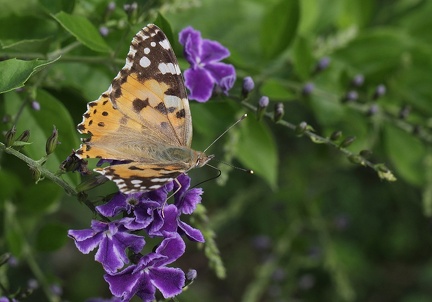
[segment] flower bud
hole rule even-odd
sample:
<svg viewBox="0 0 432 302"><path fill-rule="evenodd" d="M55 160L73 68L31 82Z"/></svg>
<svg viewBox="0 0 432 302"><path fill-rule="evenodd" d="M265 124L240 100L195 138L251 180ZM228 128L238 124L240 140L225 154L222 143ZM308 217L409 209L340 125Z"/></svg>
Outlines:
<svg viewBox="0 0 432 302"><path fill-rule="evenodd" d="M411 110L411 107L408 105L404 105L399 112L398 116L400 120L401 119L406 119L409 114Z"/></svg>
<svg viewBox="0 0 432 302"><path fill-rule="evenodd" d="M245 98L247 97L250 92L254 89L255 85L253 80L250 76L243 78L242 93L242 97Z"/></svg>
<svg viewBox="0 0 432 302"><path fill-rule="evenodd" d="M362 160L361 156L357 155L351 155L347 157L349 158L348 159L351 163L356 164L362 164L363 162L363 158Z"/></svg>
<svg viewBox="0 0 432 302"><path fill-rule="evenodd" d="M377 86L373 95L372 98L373 99L375 100L382 96L386 93L386 89L385 85L381 84Z"/></svg>
<svg viewBox="0 0 432 302"><path fill-rule="evenodd" d="M259 100L257 110L257 119L260 120L266 111L266 109L269 104L269 98L266 96L262 96Z"/></svg>
<svg viewBox="0 0 432 302"><path fill-rule="evenodd" d="M358 92L353 90L349 91L348 91L344 97L343 96L342 102L348 102L357 101L358 99Z"/></svg>
<svg viewBox="0 0 432 302"><path fill-rule="evenodd" d="M372 104L368 110L366 111L366 115L368 116L372 116L378 113L379 109L378 105L376 104Z"/></svg>
<svg viewBox="0 0 432 302"><path fill-rule="evenodd" d="M38 111L41 109L40 104L40 103L35 100L34 100L31 102L31 106L33 110Z"/></svg>
<svg viewBox="0 0 432 302"><path fill-rule="evenodd" d="M133 13L137 10L138 6L136 2L135 2L128 4L124 4L123 8L125 11L125 12L129 14L129 15Z"/></svg>
<svg viewBox="0 0 432 302"><path fill-rule="evenodd" d="M13 144L15 135L16 133L16 128L14 124L13 127L9 130L6 132L5 137L5 143L6 147L10 147Z"/></svg>
<svg viewBox="0 0 432 302"><path fill-rule="evenodd" d="M108 3L107 8L108 11L113 11L115 9L116 5L117 4L113 1L112 1Z"/></svg>
<svg viewBox="0 0 432 302"><path fill-rule="evenodd" d="M186 274L186 280L188 281L192 281L196 279L197 277L197 271L193 269L189 269L187 273Z"/></svg>
<svg viewBox="0 0 432 302"><path fill-rule="evenodd" d="M295 134L298 136L300 136L304 134L307 129L308 125L305 121L303 121L297 125L295 129Z"/></svg>
<svg viewBox="0 0 432 302"><path fill-rule="evenodd" d="M352 80L352 83L351 81L352 86L357 87L361 87L364 83L364 76L361 74L359 74L355 76Z"/></svg>
<svg viewBox="0 0 432 302"><path fill-rule="evenodd" d="M302 94L305 96L307 96L311 94L315 88L315 85L313 83L309 82L310 83L306 83L303 87L302 90Z"/></svg>
<svg viewBox="0 0 432 302"><path fill-rule="evenodd" d="M42 173L41 175L41 171L36 168L32 167L29 167L29 168L31 172L33 180L34 178L35 183L39 183L37 182L41 179Z"/></svg>
<svg viewBox="0 0 432 302"><path fill-rule="evenodd" d="M51 135L47 140L46 145L46 154L48 155L54 152L55 149L58 143L58 130L54 127L53 131Z"/></svg>
<svg viewBox="0 0 432 302"><path fill-rule="evenodd" d="M101 36L105 37L108 36L109 32L109 29L105 26L100 26L99 28L99 32Z"/></svg>
<svg viewBox="0 0 432 302"><path fill-rule="evenodd" d="M21 135L17 138L17 141L28 142L30 135L30 131L28 130L24 130L26 131L23 131Z"/></svg>
<svg viewBox="0 0 432 302"><path fill-rule="evenodd" d="M277 122L281 120L284 114L284 107L283 103L279 103L281 102L275 104L274 117L274 121Z"/></svg>
<svg viewBox="0 0 432 302"><path fill-rule="evenodd" d="M338 131L335 131L331 134L330 139L331 141L335 141L339 140L342 135L342 132L340 130L336 130Z"/></svg>
<svg viewBox="0 0 432 302"><path fill-rule="evenodd" d="M361 150L359 153L359 155L366 159L370 158L372 156L372 152L369 150Z"/></svg>
<svg viewBox="0 0 432 302"><path fill-rule="evenodd" d="M17 151L19 151L23 148L25 144L22 143L27 143L29 139L30 135L30 131L29 130L25 130L25 131L21 133L21 134L16 140L13 145Z"/></svg>
<svg viewBox="0 0 432 302"><path fill-rule="evenodd" d="M329 65L331 61L329 57L322 57L317 63L314 70L314 74L318 73L328 68Z"/></svg>
<svg viewBox="0 0 432 302"><path fill-rule="evenodd" d="M345 148L349 146L355 141L356 137L354 136L351 136L347 137L341 142L339 146L342 148Z"/></svg>

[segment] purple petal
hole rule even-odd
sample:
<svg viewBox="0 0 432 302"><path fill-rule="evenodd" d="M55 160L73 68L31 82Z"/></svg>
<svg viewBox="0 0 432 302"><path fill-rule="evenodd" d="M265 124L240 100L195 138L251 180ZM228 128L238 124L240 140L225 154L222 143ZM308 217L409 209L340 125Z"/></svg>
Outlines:
<svg viewBox="0 0 432 302"><path fill-rule="evenodd" d="M210 74L211 76L217 84L218 85L222 87L222 85L220 84L225 84L226 86L226 83L220 83L223 81L222 80L226 81L227 79L224 78L230 77L234 77L235 80L235 75L236 75L234 67L230 64L220 63L212 63L206 65L205 68Z"/></svg>
<svg viewBox="0 0 432 302"><path fill-rule="evenodd" d="M113 295L118 297L122 297L122 301L129 301L137 292L141 290L147 293L148 295L144 295L143 296L148 298L142 300L151 302L154 298L155 288L150 283L146 274L142 270L138 271L135 271L135 266L131 266L116 274L105 274L104 278L109 284L110 291ZM151 286L150 287L146 286L146 283ZM149 296L153 296L149 299Z"/></svg>
<svg viewBox="0 0 432 302"><path fill-rule="evenodd" d="M201 64L208 65L206 64L218 61L219 61L229 56L230 54L229 50L223 46L218 42L209 40L207 39L203 39L201 48L200 59Z"/></svg>
<svg viewBox="0 0 432 302"><path fill-rule="evenodd" d="M184 54L187 61L193 66L195 66L200 57L201 51L201 44L202 42L201 33L191 27L184 28L179 34L179 42L183 45L184 49Z"/></svg>
<svg viewBox="0 0 432 302"><path fill-rule="evenodd" d="M155 293L156 289L154 285L150 282L150 277L146 277L146 279L142 279L140 285L139 284L139 289L136 294L139 297L145 302L154 302L155 300Z"/></svg>
<svg viewBox="0 0 432 302"><path fill-rule="evenodd" d="M127 209L128 204L126 201L127 195L121 193L117 193L108 203L104 204L96 207L96 210L101 214L106 217L112 217L116 215L122 211Z"/></svg>
<svg viewBox="0 0 432 302"><path fill-rule="evenodd" d="M116 227L118 223L110 223L109 227L109 231L103 233L104 237L101 242L98 250L95 256L96 261L100 262L104 267L107 272L114 272L121 268L125 264L130 262L125 252L126 248L129 248L136 253L140 252L145 245L145 241L143 237L136 235L127 233L125 229L121 226L118 228Z"/></svg>
<svg viewBox="0 0 432 302"><path fill-rule="evenodd" d="M74 239L74 240L81 241L88 239L95 236L98 232L97 232L92 229L86 229L82 230L69 230L68 232L68 236Z"/></svg>
<svg viewBox="0 0 432 302"><path fill-rule="evenodd" d="M199 102L205 102L209 100L212 95L213 90L214 86L214 80L210 74L206 70L202 69L188 69L184 72L185 82L186 87L190 90L189 98L195 100Z"/></svg>
<svg viewBox="0 0 432 302"><path fill-rule="evenodd" d="M181 269L177 268L160 267L158 268L153 268L149 273L150 278L153 285L157 287L165 298L169 298L174 296L180 294L185 283L185 277L184 273Z"/></svg>
<svg viewBox="0 0 432 302"><path fill-rule="evenodd" d="M147 270L151 267L155 266L159 266L159 263L163 263L167 258L167 256L161 254L155 253L153 253L153 252L143 256L139 261L134 271Z"/></svg>
<svg viewBox="0 0 432 302"><path fill-rule="evenodd" d="M228 93L228 92L233 86L235 82L236 78L236 76L235 75L231 76L227 76L223 78L219 81L218 85L222 90L222 91L226 96Z"/></svg>
<svg viewBox="0 0 432 302"><path fill-rule="evenodd" d="M164 220L159 210L153 210L153 220L149 226L147 227L146 228L148 235L152 237L156 236L160 236L160 234L159 230L163 227L164 221Z"/></svg>
<svg viewBox="0 0 432 302"><path fill-rule="evenodd" d="M128 260L123 250L122 254L118 249L115 245L114 245L112 241L107 238L104 238L101 243L97 252L94 259L102 264L106 272L115 272L122 267L124 263L128 263Z"/></svg>
<svg viewBox="0 0 432 302"><path fill-rule="evenodd" d="M160 235L158 236L162 236L162 232L169 232L167 233L173 232L177 232L177 227L178 227L177 223L178 211L176 206L172 204L167 206L166 206L163 211L164 211L164 223L160 230L159 231Z"/></svg>
<svg viewBox="0 0 432 302"><path fill-rule="evenodd" d="M197 204L201 202L202 199L201 196L203 192L202 188L195 188L186 192L178 202L176 205L181 212L181 213L186 214L191 214L195 211Z"/></svg>
<svg viewBox="0 0 432 302"><path fill-rule="evenodd" d="M145 241L143 237L139 235L131 234L130 234L126 232L119 232L113 237L113 241L115 241L116 245L124 250L126 248L130 248L133 252L137 253L141 251L145 244Z"/></svg>
<svg viewBox="0 0 432 302"><path fill-rule="evenodd" d="M156 250L157 255L158 254L163 255L169 257L164 261L160 263L167 264L171 263L173 262L179 258L185 251L185 244L181 237L176 233L177 234L173 234L162 241Z"/></svg>
<svg viewBox="0 0 432 302"><path fill-rule="evenodd" d="M75 244L77 248L81 253L86 254L90 253L93 250L99 245L103 238L103 237L102 233L94 233L94 236L86 239L78 240L72 235L70 235L75 240ZM75 233L80 231L74 231L74 233ZM69 235L70 234L71 231L69 231ZM88 230L84 230L82 231L86 231Z"/></svg>
<svg viewBox="0 0 432 302"><path fill-rule="evenodd" d="M148 200L152 201L157 202L161 205L166 201L168 194L172 189L172 182L170 182L165 185L159 189L148 192L143 194L141 198L143 199L141 200Z"/></svg>
<svg viewBox="0 0 432 302"><path fill-rule="evenodd" d="M204 237L199 229L196 229L192 227L184 222L180 221L178 221L178 225L181 231L185 232L184 233L190 240L198 242L205 242L205 241Z"/></svg>

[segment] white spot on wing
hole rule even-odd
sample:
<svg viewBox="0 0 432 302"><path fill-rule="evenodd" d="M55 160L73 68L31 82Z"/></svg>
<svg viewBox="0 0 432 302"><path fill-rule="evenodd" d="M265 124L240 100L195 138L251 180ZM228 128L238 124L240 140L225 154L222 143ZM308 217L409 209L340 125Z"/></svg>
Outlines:
<svg viewBox="0 0 432 302"><path fill-rule="evenodd" d="M153 182L166 182L172 180L171 178L154 178L150 180Z"/></svg>
<svg viewBox="0 0 432 302"><path fill-rule="evenodd" d="M180 74L177 71L177 69L173 63L159 63L158 68L162 74L170 73L171 74Z"/></svg>
<svg viewBox="0 0 432 302"><path fill-rule="evenodd" d="M166 39L163 40L158 43L163 47L163 48L167 50L171 48L169 41Z"/></svg>
<svg viewBox="0 0 432 302"><path fill-rule="evenodd" d="M161 187L161 185L152 185L154 186L150 186L149 189L152 190L157 189Z"/></svg>
<svg viewBox="0 0 432 302"><path fill-rule="evenodd" d="M156 45L156 43L154 41L150 43L151 47L155 47Z"/></svg>
<svg viewBox="0 0 432 302"><path fill-rule="evenodd" d="M144 47L144 52L145 54L149 54L150 52L150 50L147 46L145 49Z"/></svg>
<svg viewBox="0 0 432 302"><path fill-rule="evenodd" d="M141 66L145 68L149 67L151 63L151 61L145 56L144 56L140 59L139 63L140 65Z"/></svg>
<svg viewBox="0 0 432 302"><path fill-rule="evenodd" d="M138 185L142 183L142 180L136 179L138 180L131 180L131 183L135 185Z"/></svg>

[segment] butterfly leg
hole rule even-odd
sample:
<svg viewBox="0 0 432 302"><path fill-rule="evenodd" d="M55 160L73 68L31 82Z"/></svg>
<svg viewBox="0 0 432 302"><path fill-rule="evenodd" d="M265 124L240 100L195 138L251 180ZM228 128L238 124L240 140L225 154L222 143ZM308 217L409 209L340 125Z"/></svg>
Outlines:
<svg viewBox="0 0 432 302"><path fill-rule="evenodd" d="M182 187L181 183L176 179L178 178L174 178L174 180L178 186L178 188L169 196L168 196L166 200L162 206L161 214L164 219L164 208L167 203L167 201L177 193Z"/></svg>

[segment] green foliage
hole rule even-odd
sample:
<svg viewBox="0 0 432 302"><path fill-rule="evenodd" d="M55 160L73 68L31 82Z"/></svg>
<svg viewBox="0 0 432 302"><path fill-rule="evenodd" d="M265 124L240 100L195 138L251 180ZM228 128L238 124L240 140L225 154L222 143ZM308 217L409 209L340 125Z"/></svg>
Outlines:
<svg viewBox="0 0 432 302"><path fill-rule="evenodd" d="M18 259L19 267L4 265L0 271L0 297L24 287L28 279L36 278L41 286L26 301L61 301L49 289L52 284L61 284L65 290L61 300L84 301L93 296L109 296L102 269L91 261L94 254L82 256L67 237L67 229L86 229L94 215L91 210L116 188L110 183L78 195L76 187L81 181L79 173L65 173L59 167L72 151L79 148L79 136L75 125L81 122L87 104L107 89L112 79L123 65L131 37L148 22L156 23L165 31L178 55L182 69L188 68L177 40L179 30L192 25L205 38L219 41L231 51L227 61L235 66L238 78L228 96L218 95L205 104L191 102L194 131L193 149L203 150L244 113L250 115L214 144L207 152L233 166L255 170L252 176L221 163L222 176L216 181L204 182L203 202L189 222L205 234L207 242L201 247L189 242L185 255L174 264L184 269L195 268L199 276L178 299L186 301L371 301L428 301L431 295L432 271L429 226L432 214L431 103L432 39L430 34L432 3L427 1L385 1L361 0L309 1L287 0L208 0L196 5L196 1L138 1L138 9L132 13L124 12L122 0L110 11L107 1L0 0L0 113L2 134L9 133L12 147L6 147L4 138L0 145L0 254L8 252ZM217 173L210 167L191 172L193 184L212 178ZM52 154L46 155L45 146L54 126L58 129L59 143ZM246 97L241 96L242 79L249 75L255 80L255 89ZM262 95L270 97L270 104L256 117L258 101ZM275 108L283 108L283 118L275 124ZM16 139L27 129L31 132L26 143ZM355 85L352 81L356 75L364 76L364 83ZM323 58L330 58L330 64L322 69L319 64ZM382 83L386 93L377 96L376 89ZM100 28L108 29L107 36L101 36ZM307 84L314 84L309 92L304 89ZM346 97L354 91L356 99Z"/></svg>
<svg viewBox="0 0 432 302"><path fill-rule="evenodd" d="M0 76L0 93L4 93L19 88L23 87L25 83L30 77L34 73L40 68L55 61L50 61L40 60L36 59L31 61L26 61L14 59L11 59L0 62L0 68L2 72Z"/></svg>
<svg viewBox="0 0 432 302"><path fill-rule="evenodd" d="M82 16L72 15L68 14L64 12L60 12L53 16L62 26L80 42L84 45L93 50L97 52L109 52L110 50L109 46L106 43L101 36L98 31L88 19Z"/></svg>

